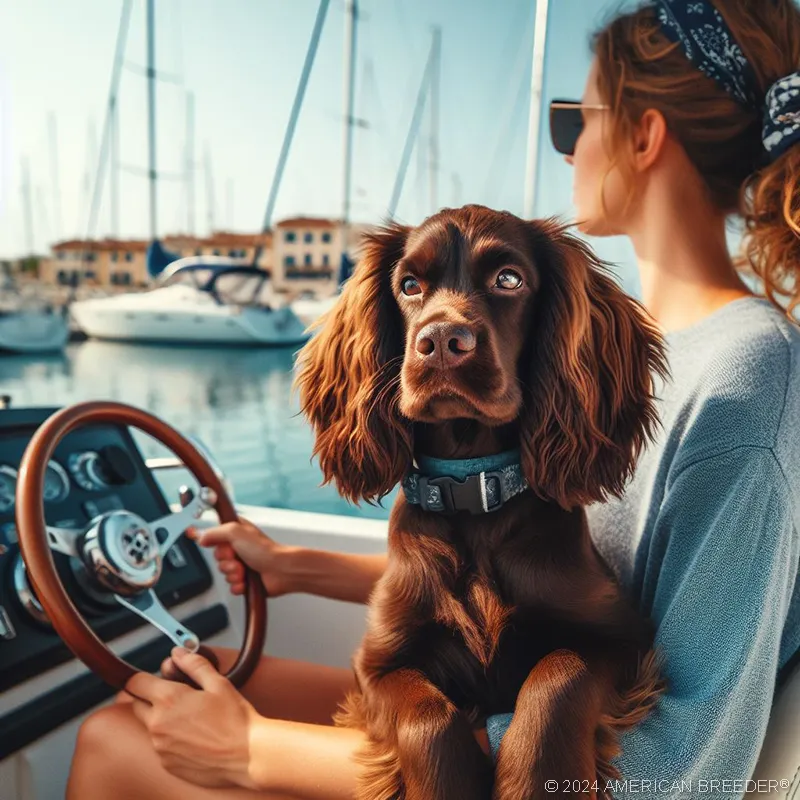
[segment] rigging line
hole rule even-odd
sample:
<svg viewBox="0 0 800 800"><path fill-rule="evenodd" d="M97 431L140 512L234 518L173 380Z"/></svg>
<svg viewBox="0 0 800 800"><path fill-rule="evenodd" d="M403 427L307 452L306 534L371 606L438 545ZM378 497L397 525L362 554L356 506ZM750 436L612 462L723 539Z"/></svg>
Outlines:
<svg viewBox="0 0 800 800"><path fill-rule="evenodd" d="M132 0L123 0L115 50L115 55L101 145L87 225L86 239L90 239L96 225L108 157L113 120L116 106L125 48L129 27L132 4ZM85 257L85 253L82 257L82 267Z"/></svg>
<svg viewBox="0 0 800 800"><path fill-rule="evenodd" d="M177 74L185 76L184 52L183 45L183 38L181 22L182 14L182 5L181 0L175 0L169 7L174 11L173 15L174 19L173 31L175 39L175 57Z"/></svg>
<svg viewBox="0 0 800 800"><path fill-rule="evenodd" d="M512 149L512 144L515 138L514 134L521 112L524 107L529 87L529 80L527 71L523 71L520 77L516 98L511 111L507 116L505 122L501 127L496 147L491 161L484 188L487 205L498 204L507 173Z"/></svg>
<svg viewBox="0 0 800 800"><path fill-rule="evenodd" d="M432 70L435 64L436 52L435 41L430 49L428 58L420 85L412 118L406 139L400 164L388 208L389 219L393 219L396 213L413 147L418 137L419 129L429 90Z"/></svg>
<svg viewBox="0 0 800 800"><path fill-rule="evenodd" d="M150 178L150 171L146 168L135 165L120 163L119 166L120 170L139 177ZM186 176L184 172L172 172L158 171L156 174L157 178L162 179L180 181L184 181Z"/></svg>
<svg viewBox="0 0 800 800"><path fill-rule="evenodd" d="M531 30L533 25L533 18L529 13L522 28L526 32L525 36L519 37L513 68L509 74L520 74L520 83L514 97L513 104L506 106L506 112L503 118L503 123L499 126L497 139L484 184L484 196L497 198L497 194L492 194L492 184L497 176L496 164L504 158L507 167L513 124L519 112L519 105L522 101L522 94L529 85L529 72L528 63L530 56L527 40L527 32Z"/></svg>
<svg viewBox="0 0 800 800"><path fill-rule="evenodd" d="M155 79L164 82L179 85L184 85L184 78L179 74L174 74L156 70L154 74ZM127 61L123 65L125 69L142 77L149 77L149 73L147 67L142 66L133 62Z"/></svg>
<svg viewBox="0 0 800 800"><path fill-rule="evenodd" d="M308 81L315 57L330 0L320 0L318 10L302 70L280 152L268 199L262 226L262 234L270 230L278 192L304 97ZM259 243L254 251L252 263L255 267L263 249L263 244Z"/></svg>

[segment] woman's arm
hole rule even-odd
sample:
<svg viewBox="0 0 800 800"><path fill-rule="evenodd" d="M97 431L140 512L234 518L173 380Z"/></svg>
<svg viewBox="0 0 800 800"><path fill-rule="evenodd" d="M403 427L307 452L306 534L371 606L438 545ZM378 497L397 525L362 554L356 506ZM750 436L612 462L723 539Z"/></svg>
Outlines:
<svg viewBox="0 0 800 800"><path fill-rule="evenodd" d="M270 719L260 717L250 729L250 776L253 786L272 795L287 795L305 800L352 800L356 795L357 779L360 768L354 756L366 741L365 734L358 730Z"/></svg>
<svg viewBox="0 0 800 800"><path fill-rule="evenodd" d="M366 555L334 552L281 544L271 539L269 535L248 520L242 519L202 531L194 530L189 534L203 547L214 547L219 566L235 594L242 594L244 590L244 563L260 574L269 597L277 597L291 593L301 592L339 600L366 604L374 586L385 570L388 562L388 554Z"/></svg>
<svg viewBox="0 0 800 800"><path fill-rule="evenodd" d="M356 796L357 780L360 768L355 756L366 742L366 735L360 730L268 719L260 717L251 728L250 741L250 776L253 786L270 793L285 794L305 800L351 800ZM479 744L488 752L484 731L476 731L475 736Z"/></svg>
<svg viewBox="0 0 800 800"><path fill-rule="evenodd" d="M388 554L363 555L328 551L298 547L287 548L283 556L284 560L283 568L293 591L306 593L337 600L366 604L376 583L386 570Z"/></svg>

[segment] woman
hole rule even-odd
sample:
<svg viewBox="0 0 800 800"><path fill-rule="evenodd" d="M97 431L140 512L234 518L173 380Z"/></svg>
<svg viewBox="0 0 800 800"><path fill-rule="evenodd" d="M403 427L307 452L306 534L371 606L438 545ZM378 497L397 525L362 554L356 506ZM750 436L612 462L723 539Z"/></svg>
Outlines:
<svg viewBox="0 0 800 800"><path fill-rule="evenodd" d="M680 781L726 780L714 797L739 797L754 767L765 732L778 673L800 646L800 591L796 586L800 534L800 418L800 335L790 318L800 294L800 98L800 13L790 0L663 0L612 20L593 40L594 59L573 136L563 124L575 109L554 109L554 141L575 170L575 199L582 232L593 236L628 235L636 251L644 304L667 337L673 380L659 388L663 429L659 441L644 454L623 499L588 509L594 542L640 609L655 619L670 688L653 714L625 736L618 765L625 778L653 782L637 796L671 797ZM351 672L264 659L241 696L200 657L175 652L174 661L207 690L199 693L152 676L137 676L127 688L146 700L99 711L81 729L70 785L71 798L120 796L177 798L258 797L344 798L353 796L356 768L351 757L362 740L357 732L329 727L330 714L351 684ZM235 593L241 591L242 570L232 559L231 547L261 574L271 596L298 590L362 603L385 566L385 557L359 557L280 547L246 523L209 530L199 541L213 547ZM769 299L754 294L737 272L726 245L726 219L737 212L746 219L745 261ZM491 718L487 738L496 753L510 718ZM788 314L780 306L780 287L787 287Z"/></svg>

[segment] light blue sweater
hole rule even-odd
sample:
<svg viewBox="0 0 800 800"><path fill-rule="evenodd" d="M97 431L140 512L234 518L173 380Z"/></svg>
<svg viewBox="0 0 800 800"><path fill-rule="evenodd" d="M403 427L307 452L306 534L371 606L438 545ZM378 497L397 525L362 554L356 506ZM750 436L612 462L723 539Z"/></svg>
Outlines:
<svg viewBox="0 0 800 800"><path fill-rule="evenodd" d="M764 298L744 298L729 303L695 325L666 337L672 378L656 386L662 424L657 441L644 452L622 499L587 508L592 539L637 607L657 624L656 642L665 657L669 689L647 720L621 736L622 753L615 763L626 779L652 780L652 790L620 783L615 798L661 798L681 796L671 784L690 781L694 798L701 780L746 780L753 774L769 719L777 672L800 646L800 584L796 581L800 551L800 333ZM511 714L490 717L487 727L494 756L511 719ZM732 783L727 790L704 794L716 800L742 797Z"/></svg>

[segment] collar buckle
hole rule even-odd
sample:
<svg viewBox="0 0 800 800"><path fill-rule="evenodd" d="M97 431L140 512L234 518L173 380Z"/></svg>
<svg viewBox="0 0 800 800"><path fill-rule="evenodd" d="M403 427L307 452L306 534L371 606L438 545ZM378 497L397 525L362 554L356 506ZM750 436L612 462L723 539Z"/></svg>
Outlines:
<svg viewBox="0 0 800 800"><path fill-rule="evenodd" d="M490 470L474 475L470 475L462 481L446 476L431 478L423 476L418 477L420 507L424 510L450 514L460 511L467 511L473 515L492 512L501 508L508 499L505 483L502 474L499 470Z"/></svg>

